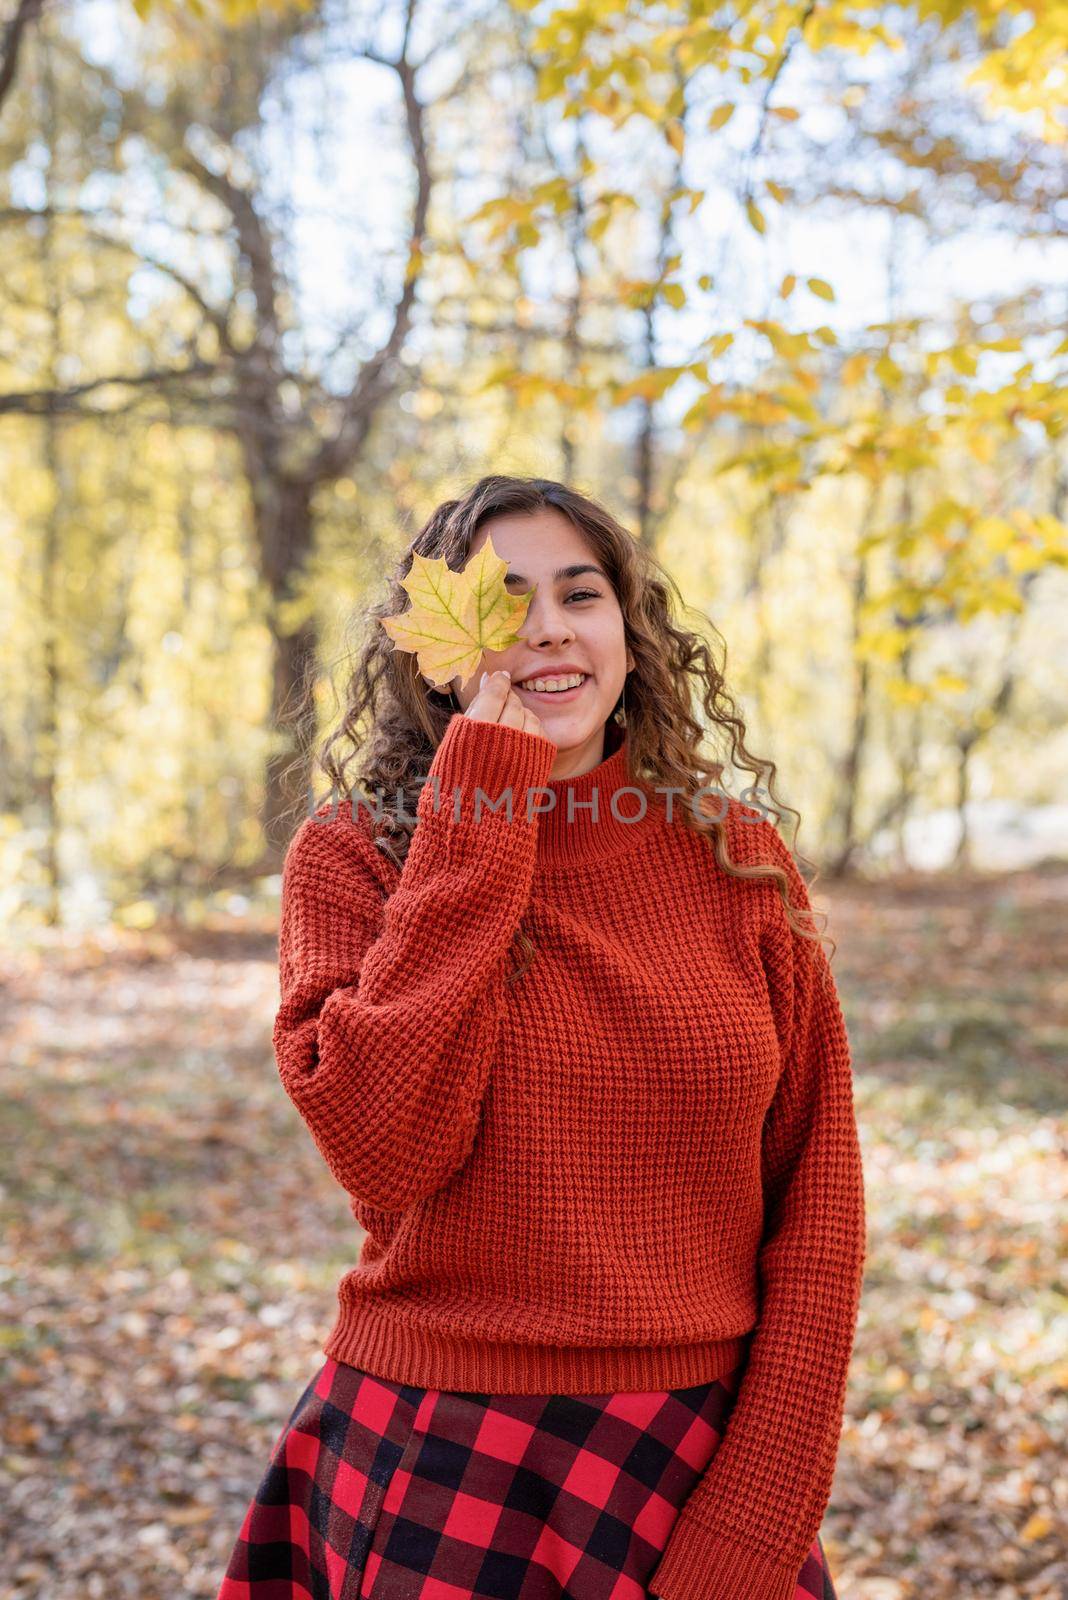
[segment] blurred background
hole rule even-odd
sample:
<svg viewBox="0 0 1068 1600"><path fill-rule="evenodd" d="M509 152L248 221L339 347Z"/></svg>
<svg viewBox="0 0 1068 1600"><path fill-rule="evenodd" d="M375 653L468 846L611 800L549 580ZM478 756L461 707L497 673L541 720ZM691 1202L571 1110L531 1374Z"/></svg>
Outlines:
<svg viewBox="0 0 1068 1600"><path fill-rule="evenodd" d="M838 950L868 1181L870 1254L834 1494L822 1532L842 1600L1068 1595L1067 938L1068 337L1068 13L1015 1L763 0L378 0L0 0L0 1079L5 1135L0 1185L1 1595L212 1597L273 1441L314 1370L359 1231L277 1080L271 1052L280 860L344 671L345 628L434 506L490 471L559 477L600 498L667 566L699 625L717 630L754 751L774 757Z"/></svg>

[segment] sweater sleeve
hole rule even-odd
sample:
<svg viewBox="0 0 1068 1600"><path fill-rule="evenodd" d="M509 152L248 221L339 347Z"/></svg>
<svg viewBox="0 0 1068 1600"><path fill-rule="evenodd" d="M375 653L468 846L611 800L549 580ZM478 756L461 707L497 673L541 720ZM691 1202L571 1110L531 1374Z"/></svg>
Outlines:
<svg viewBox="0 0 1068 1600"><path fill-rule="evenodd" d="M282 1083L334 1175L350 1196L388 1212L403 1210L442 1187L465 1162L474 1143L503 1003L509 948L530 895L539 815L527 814L527 790L546 784L558 746L544 736L455 714L438 744L417 802L417 824L395 889L384 889L380 857L367 831L342 808L332 817L307 817L290 842L283 866L279 943L280 1004L272 1033ZM511 795L511 813L492 804Z"/></svg>
<svg viewBox="0 0 1068 1600"><path fill-rule="evenodd" d="M776 885L773 905L762 928L761 951L780 1042L781 1074L763 1125L761 1151L765 1222L757 1259L761 1309L732 1411L708 1469L684 1503L649 1585L650 1593L665 1600L793 1600L798 1577L820 1527L832 1490L866 1255L866 1226L862 1161L853 1103L850 1051L843 1015L824 947L792 931ZM764 819L746 828L756 847L751 855L784 867L799 920L814 928L807 888L792 855L775 828Z"/></svg>

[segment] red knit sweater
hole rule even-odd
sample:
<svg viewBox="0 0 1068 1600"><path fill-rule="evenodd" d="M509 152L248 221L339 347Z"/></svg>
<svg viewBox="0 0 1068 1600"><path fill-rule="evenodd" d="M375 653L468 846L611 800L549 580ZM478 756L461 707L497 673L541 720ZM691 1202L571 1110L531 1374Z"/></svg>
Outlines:
<svg viewBox="0 0 1068 1600"><path fill-rule="evenodd" d="M284 860L276 1050L281 1079L365 1231L358 1265L343 1276L325 1355L409 1385L494 1393L597 1393L701 1385L749 1358L730 1420L708 1470L680 1511L649 1587L664 1600L788 1600L831 1496L865 1257L865 1204L847 1032L822 947L792 932L775 881L733 879L716 866L709 843L683 822L684 796L634 792L625 743L579 778L549 780L557 747L545 737L455 714L433 757L403 871L371 844L367 808L327 807L300 825ZM732 859L783 865L795 906L809 906L804 881L779 833L755 811L731 799L727 822ZM510 790L513 811L489 809Z"/></svg>

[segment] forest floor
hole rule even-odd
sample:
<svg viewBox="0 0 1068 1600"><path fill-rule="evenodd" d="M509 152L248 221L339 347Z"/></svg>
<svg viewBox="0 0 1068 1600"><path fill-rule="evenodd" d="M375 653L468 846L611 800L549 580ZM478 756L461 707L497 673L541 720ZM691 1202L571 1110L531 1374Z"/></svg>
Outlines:
<svg viewBox="0 0 1068 1600"><path fill-rule="evenodd" d="M214 1600L229 1553L280 1429L320 1361L340 1275L355 1261L360 1239L347 1205L278 1082L269 1040L277 993L275 931L265 926L228 930L40 934L0 952L0 1091L4 1132L0 1192L0 1374L5 1402L0 1430L0 1596L29 1600ZM1068 1592L1068 1228L1068 868L978 878L915 878L816 887L839 948L833 963L853 1041L857 1112L865 1158L869 1253L834 1492L821 1532L841 1600L1062 1600Z"/></svg>

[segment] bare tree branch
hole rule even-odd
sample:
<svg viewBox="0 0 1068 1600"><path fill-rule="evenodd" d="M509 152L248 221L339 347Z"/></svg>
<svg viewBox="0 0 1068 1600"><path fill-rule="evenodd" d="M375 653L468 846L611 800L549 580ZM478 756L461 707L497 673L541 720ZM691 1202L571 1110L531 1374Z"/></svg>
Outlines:
<svg viewBox="0 0 1068 1600"><path fill-rule="evenodd" d="M21 45L26 31L39 17L43 9L44 0L19 0L14 16L4 27L0 52L0 111L15 82Z"/></svg>
<svg viewBox="0 0 1068 1600"><path fill-rule="evenodd" d="M406 124L416 176L416 194L413 208L404 283L395 308L391 331L380 349L363 364L355 385L343 403L341 420L334 436L321 444L310 470L317 479L335 476L344 470L368 433L376 407L392 380L392 368L408 334L422 267L422 259L433 180L430 168L425 122L425 109L416 92L416 69L407 54L416 0L407 0L404 35L397 59L382 62L396 72L402 91Z"/></svg>
<svg viewBox="0 0 1068 1600"><path fill-rule="evenodd" d="M128 210L110 206L90 207L49 205L38 207L0 207L0 225L37 219L61 218L120 223L133 227L145 226L150 222L153 229L165 227L185 238L225 239L229 231L228 227L210 228L202 225L179 221L153 213L149 215L139 215Z"/></svg>
<svg viewBox="0 0 1068 1600"><path fill-rule="evenodd" d="M184 146L176 163L198 182L200 186L223 204L233 219L241 252L249 267L256 308L257 343L268 347L272 354L279 349L281 333L278 308L279 287L271 241L251 195L225 174L216 172Z"/></svg>
<svg viewBox="0 0 1068 1600"><path fill-rule="evenodd" d="M131 387L164 387L170 384L183 384L191 378L211 376L222 369L213 363L195 362L178 369L157 369L135 374L110 374L60 389L0 392L0 414L20 414L36 416L53 415L75 409L74 403L82 396L112 385Z"/></svg>
<svg viewBox="0 0 1068 1600"><path fill-rule="evenodd" d="M105 247L110 247L130 256L137 267L148 267L170 278L196 304L218 335L221 345L228 354L237 354L232 342L227 312L208 301L194 281L172 264L147 252L139 246L135 247L127 241L91 227L85 231L85 238Z"/></svg>

